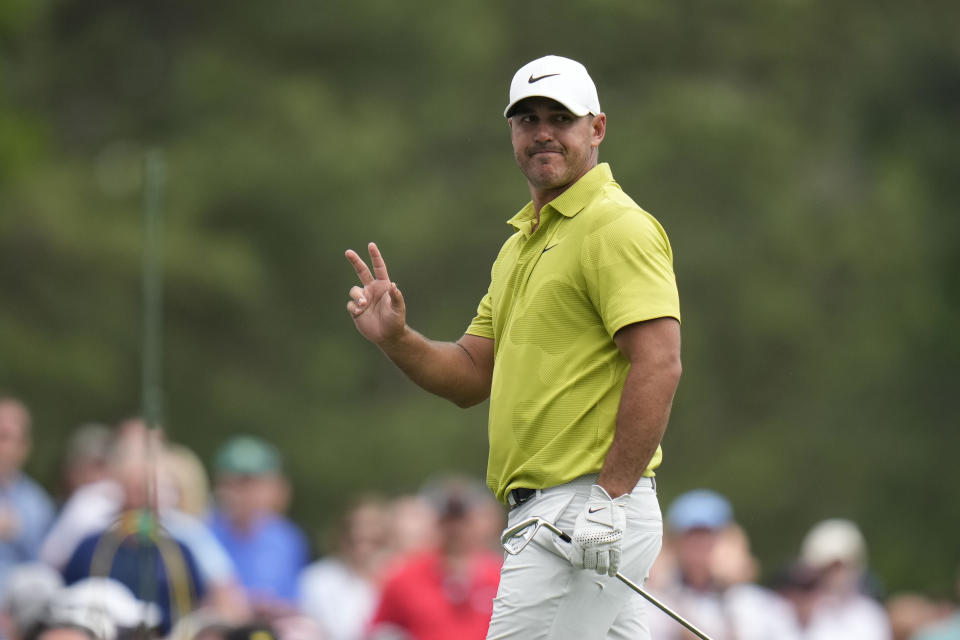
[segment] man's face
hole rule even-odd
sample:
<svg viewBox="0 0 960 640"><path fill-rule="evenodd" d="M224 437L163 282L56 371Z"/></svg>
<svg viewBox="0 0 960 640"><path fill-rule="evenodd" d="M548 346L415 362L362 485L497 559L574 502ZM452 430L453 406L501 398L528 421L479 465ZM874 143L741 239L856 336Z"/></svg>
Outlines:
<svg viewBox="0 0 960 640"><path fill-rule="evenodd" d="M697 589L703 588L709 584L713 578L712 563L714 550L719 538L719 531L706 528L694 528L679 534L674 543L678 563L687 582Z"/></svg>
<svg viewBox="0 0 960 640"><path fill-rule="evenodd" d="M605 114L577 117L558 102L547 98L531 97L518 103L509 119L513 147L518 164L532 187L537 190L546 191L561 189L573 183L596 165L597 149L605 134Z"/></svg>
<svg viewBox="0 0 960 640"><path fill-rule="evenodd" d="M237 523L245 524L253 522L263 515L274 511L277 487L281 480L274 475L266 474L242 474L224 473L218 476L215 492L218 502L230 519Z"/></svg>

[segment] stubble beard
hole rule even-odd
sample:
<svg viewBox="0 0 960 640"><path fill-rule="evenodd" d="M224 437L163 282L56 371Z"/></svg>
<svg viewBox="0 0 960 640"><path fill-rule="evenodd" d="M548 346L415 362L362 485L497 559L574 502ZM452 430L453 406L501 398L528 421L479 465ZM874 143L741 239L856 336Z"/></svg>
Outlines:
<svg viewBox="0 0 960 640"><path fill-rule="evenodd" d="M521 169L530 184L535 188L541 190L549 190L564 187L573 180L573 169L571 168L567 151L558 151L559 157L552 155L547 156L548 160L544 162L539 156L531 155L525 150L522 158L518 158Z"/></svg>

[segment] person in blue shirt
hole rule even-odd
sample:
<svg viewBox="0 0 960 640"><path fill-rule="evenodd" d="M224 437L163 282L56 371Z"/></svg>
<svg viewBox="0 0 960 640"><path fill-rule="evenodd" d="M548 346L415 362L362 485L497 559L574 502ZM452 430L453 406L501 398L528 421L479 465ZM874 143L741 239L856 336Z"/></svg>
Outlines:
<svg viewBox="0 0 960 640"><path fill-rule="evenodd" d="M20 401L10 396L0 396L0 595L2 595L6 581L12 569L20 563L37 561L40 546L53 520L55 509L52 501L47 492L23 472L22 468L30 453L32 421L29 409Z"/></svg>
<svg viewBox="0 0 960 640"><path fill-rule="evenodd" d="M287 503L288 487L283 474L280 455L275 448L261 439L250 436L238 436L227 441L218 452L214 462L216 505L208 521L211 529L234 561L238 576L254 609L262 615L289 613L296 609L298 576L309 560L309 547L306 536L298 526L282 515Z"/></svg>

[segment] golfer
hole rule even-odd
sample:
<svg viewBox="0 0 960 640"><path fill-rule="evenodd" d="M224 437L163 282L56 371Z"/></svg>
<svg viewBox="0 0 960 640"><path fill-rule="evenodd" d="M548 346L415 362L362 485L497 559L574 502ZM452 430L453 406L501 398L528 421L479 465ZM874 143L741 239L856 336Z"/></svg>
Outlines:
<svg viewBox="0 0 960 640"><path fill-rule="evenodd" d="M612 576L618 571L637 581L644 580L661 546L662 521L652 476L662 457L660 446L680 373L680 313L670 245L662 226L619 188L607 164L598 164L598 150L605 137L607 120L586 67L570 59L547 55L520 68L513 78L505 112L515 157L528 183L532 200L508 221L515 228L493 264L489 288L465 334L455 342L433 342L406 325L404 299L375 243L368 245L372 272L354 250L345 252L362 284L351 289L347 309L360 333L379 348L418 385L465 408L490 398L487 483L498 499L510 507L510 524L535 516L544 517L572 535L573 544L563 543L544 528L522 554L505 558L487 639L650 638L640 598Z"/></svg>

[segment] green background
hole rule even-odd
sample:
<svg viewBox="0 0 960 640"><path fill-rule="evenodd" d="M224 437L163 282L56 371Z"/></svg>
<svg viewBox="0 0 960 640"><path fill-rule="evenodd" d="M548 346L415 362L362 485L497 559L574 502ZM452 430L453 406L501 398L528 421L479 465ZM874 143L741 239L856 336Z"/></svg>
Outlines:
<svg viewBox="0 0 960 640"><path fill-rule="evenodd" d="M419 391L355 333L344 307L354 276L342 253L376 239L406 297L411 324L436 339L459 338L487 284L490 263L509 231L504 221L529 199L501 115L510 78L518 65L549 52L585 62L599 87L609 133L600 153L626 191L665 225L674 246L684 317L684 374L666 440L660 487L664 504L683 490L706 485L728 494L767 571L794 555L804 532L822 517L850 517L864 527L873 566L890 590L913 589L949 595L960 559L960 504L953 458L960 447L955 405L960 357L960 178L954 149L960 137L960 5L953 1L815 0L604 0L570 3L204 0L0 0L0 387L25 399L35 414L37 443L28 471L54 487L65 435L84 420L114 421L140 411L143 157L157 149L166 161L165 234L164 396L167 431L209 461L219 442L237 432L264 434L282 448L295 489L294 516L313 532L358 491L411 491L430 473L453 469L484 472L486 405L463 411Z"/></svg>

